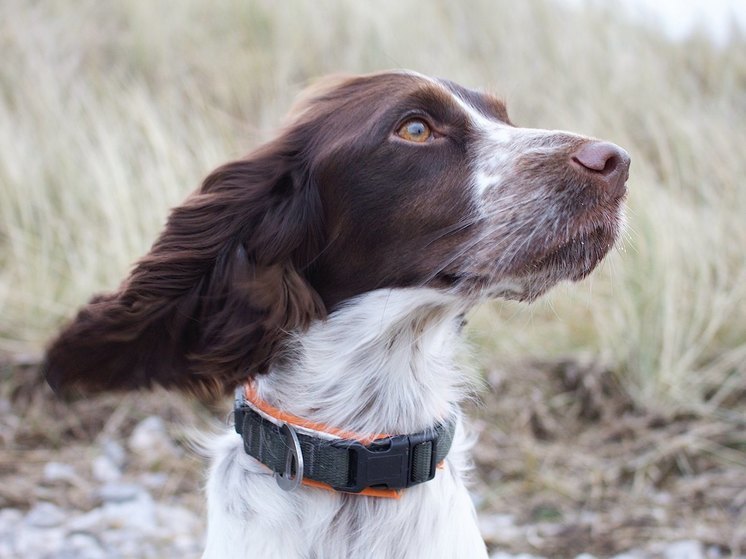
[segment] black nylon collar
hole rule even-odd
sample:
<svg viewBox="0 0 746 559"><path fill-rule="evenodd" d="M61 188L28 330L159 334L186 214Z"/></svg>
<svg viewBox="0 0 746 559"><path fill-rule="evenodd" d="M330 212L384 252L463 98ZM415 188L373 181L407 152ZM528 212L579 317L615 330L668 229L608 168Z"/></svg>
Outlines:
<svg viewBox="0 0 746 559"><path fill-rule="evenodd" d="M394 436L374 441L367 445L353 439L331 439L312 436L298 431L290 424L279 424L266 418L252 407L245 399L243 388L238 388L234 410L236 431L242 436L245 452L272 469L282 488L295 488L304 479L325 485L337 491L357 493L369 488L376 489L398 490L431 480L435 474L437 465L444 460L450 449L455 431L456 421L452 420L415 434Z"/></svg>

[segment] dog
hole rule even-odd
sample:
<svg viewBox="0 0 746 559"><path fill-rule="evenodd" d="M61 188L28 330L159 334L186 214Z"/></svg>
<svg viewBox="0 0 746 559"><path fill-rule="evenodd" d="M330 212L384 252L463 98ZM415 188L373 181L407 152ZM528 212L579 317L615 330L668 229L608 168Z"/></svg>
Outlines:
<svg viewBox="0 0 746 559"><path fill-rule="evenodd" d="M204 395L236 391L235 428L211 442L212 463L207 484L208 529L204 558L475 558L488 556L464 480L469 464L469 445L459 404L472 389L468 375L455 364L464 314L481 301L495 297L531 302L561 280L577 281L588 275L614 245L622 225L630 156L617 145L567 132L520 128L511 123L504 103L492 95L406 70L329 78L304 93L278 135L243 158L218 167L169 217L164 231L116 292L94 297L48 347L44 375L55 390L62 393L134 389L158 385Z"/></svg>

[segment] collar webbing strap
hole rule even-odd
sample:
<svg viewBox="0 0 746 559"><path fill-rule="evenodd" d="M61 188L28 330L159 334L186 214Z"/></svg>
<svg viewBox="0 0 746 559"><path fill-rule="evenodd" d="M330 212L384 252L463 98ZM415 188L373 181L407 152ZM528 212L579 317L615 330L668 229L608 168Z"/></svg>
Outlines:
<svg viewBox="0 0 746 559"><path fill-rule="evenodd" d="M416 434L391 436L368 442L347 438L333 438L313 436L294 429L292 424L272 421L251 406L240 389L237 393L235 409L235 429L242 436L245 452L267 466L279 477L298 478L297 464L303 465L300 480L311 486L326 486L338 491L391 497L395 491L430 480L434 477L437 465L443 461L450 450L455 430L455 421L452 420ZM301 454L300 459L288 460L296 451ZM292 440L287 436L290 430L293 434Z"/></svg>

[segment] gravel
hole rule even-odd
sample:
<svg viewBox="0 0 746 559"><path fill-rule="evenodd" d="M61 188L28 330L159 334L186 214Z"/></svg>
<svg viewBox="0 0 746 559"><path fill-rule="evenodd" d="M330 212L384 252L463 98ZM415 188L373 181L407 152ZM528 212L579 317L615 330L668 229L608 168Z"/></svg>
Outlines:
<svg viewBox="0 0 746 559"><path fill-rule="evenodd" d="M113 559L126 558L161 559L175 557L182 559L199 558L204 541L204 521L200 516L185 508L156 501L146 488L130 483L108 482L100 488L101 505L89 511L76 511L66 510L52 503L41 502L26 512L9 508L0 510L0 559ZM706 549L700 541L687 540L659 544L648 550L632 550L611 557L618 559L721 559L722 555L714 548ZM513 554L497 551L490 554L490 559L550 559L526 553ZM583 553L574 559L601 559L594 555ZM507 517L500 520L505 528L511 528L511 523Z"/></svg>
<svg viewBox="0 0 746 559"><path fill-rule="evenodd" d="M0 559L111 559L126 558L161 559L175 557L186 559L199 557L204 543L204 521L202 514L154 497L153 491L167 482L165 474L154 472L140 473L136 480L123 480L125 465L130 458L122 447L111 441L103 441L98 456L93 459L92 470L97 481L95 495L98 505L86 511L65 508L50 502L39 502L26 512L13 508L0 509ZM632 550L611 556L615 559L718 559L724 556L715 548L707 548L699 541L685 540L653 545L644 550ZM552 530L552 525L519 525L513 515L505 514L485 514L480 517L480 528L487 541L524 541ZM166 444L162 425L148 417L144 428L131 437L128 446L130 453L147 449L149 456L178 452L172 441ZM77 483L81 477L73 465L48 461L43 470L46 481ZM537 555L494 551L489 559L550 559ZM574 559L602 559L594 555L583 552ZM134 437L138 444L131 444Z"/></svg>
<svg viewBox="0 0 746 559"><path fill-rule="evenodd" d="M170 411L171 423L166 423L159 415L167 417L169 408L160 397L151 414L122 428L122 423L130 414L125 400L120 413L99 414L109 418L110 426L96 427L94 438L87 442L71 439L54 449L39 445L39 449L7 455L0 509L0 559L38 559L199 558L204 544L204 501L199 489L203 466L184 445L184 438L173 437L175 412ZM568 519L555 515L553 507L537 507L539 521L526 514L528 508L515 506L506 515L506 501L496 507L491 504L487 484L475 489L475 503L480 511L480 528L491 551L490 559L555 559L559 556L580 559L745 559L744 554L727 552L727 547L712 545L703 541L728 542L716 532L707 532L702 541L680 532L667 541L662 538L625 538L633 548L621 552L628 544L611 547L616 553L600 555L599 534L594 530L600 520L598 509L581 512L573 523L583 529L578 532L567 532ZM669 504L652 500L644 509L649 516L641 518L643 527L659 522L656 507ZM14 414L11 409L3 425L13 427ZM480 449L498 448L493 440ZM500 464L505 465L505 448L503 444ZM736 476L733 487L743 487ZM547 541L559 542L548 547ZM191 425L195 421L178 422Z"/></svg>
<svg viewBox="0 0 746 559"><path fill-rule="evenodd" d="M0 511L0 558L49 559L89 559L148 558L161 559L171 557L188 558L199 557L203 544L204 523L201 517L184 508L156 502L146 489L132 484L108 483L99 490L103 504L89 511L69 511L51 503L39 503L26 513L16 509L4 509Z"/></svg>

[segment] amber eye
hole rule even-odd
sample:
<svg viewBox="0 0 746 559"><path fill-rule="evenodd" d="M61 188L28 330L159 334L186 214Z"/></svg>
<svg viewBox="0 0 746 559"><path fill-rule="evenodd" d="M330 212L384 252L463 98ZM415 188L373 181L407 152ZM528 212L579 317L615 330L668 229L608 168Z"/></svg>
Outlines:
<svg viewBox="0 0 746 559"><path fill-rule="evenodd" d="M397 131L397 135L405 140L417 143L424 143L431 137L432 133L430 128L427 123L419 119L413 119L405 122Z"/></svg>

